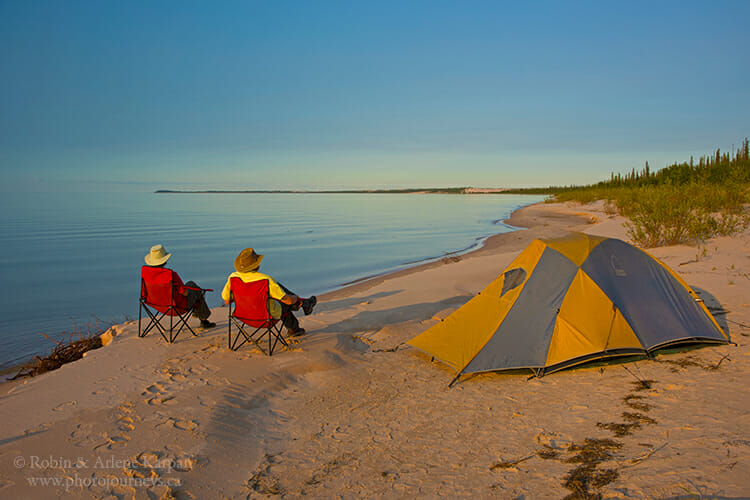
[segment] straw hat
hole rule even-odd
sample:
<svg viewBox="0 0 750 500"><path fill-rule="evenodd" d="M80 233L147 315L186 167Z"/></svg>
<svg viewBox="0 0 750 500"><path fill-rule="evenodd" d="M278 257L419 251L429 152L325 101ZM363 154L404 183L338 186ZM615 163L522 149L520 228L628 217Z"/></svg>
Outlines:
<svg viewBox="0 0 750 500"><path fill-rule="evenodd" d="M165 264L171 256L171 253L167 253L165 249L160 243L151 247L149 254L146 255L144 259L147 265L152 266L159 266Z"/></svg>
<svg viewBox="0 0 750 500"><path fill-rule="evenodd" d="M240 252L240 254L235 258L234 265L235 269L239 272L249 272L258 268L264 256L256 253L253 248L246 248Z"/></svg>

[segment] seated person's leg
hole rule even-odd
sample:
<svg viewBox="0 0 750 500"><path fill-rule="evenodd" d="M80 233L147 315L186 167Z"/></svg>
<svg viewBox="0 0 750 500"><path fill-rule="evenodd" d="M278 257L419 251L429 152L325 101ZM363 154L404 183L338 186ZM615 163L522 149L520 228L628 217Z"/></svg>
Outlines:
<svg viewBox="0 0 750 500"><path fill-rule="evenodd" d="M296 304L290 306L292 311L297 311L301 307L306 315L311 314L315 305L317 304L317 300L316 296L312 296L304 300L301 296L300 299ZM282 289L287 295L295 295L299 297L299 295L286 288L283 284L279 283L279 285Z"/></svg>
<svg viewBox="0 0 750 500"><path fill-rule="evenodd" d="M281 311L280 318L276 318L276 314L272 314L273 317L277 319L281 319L283 325L288 331L288 336L295 336L304 334L305 330L299 326L299 322L293 313L294 307L277 301L274 301L281 306Z"/></svg>
<svg viewBox="0 0 750 500"><path fill-rule="evenodd" d="M201 327L208 328L215 326L215 323L207 321L211 314L210 308L208 306L202 293L197 290L187 290L187 303L189 307L196 305L192 315L201 321ZM200 288L194 281L188 281L185 285L189 287Z"/></svg>

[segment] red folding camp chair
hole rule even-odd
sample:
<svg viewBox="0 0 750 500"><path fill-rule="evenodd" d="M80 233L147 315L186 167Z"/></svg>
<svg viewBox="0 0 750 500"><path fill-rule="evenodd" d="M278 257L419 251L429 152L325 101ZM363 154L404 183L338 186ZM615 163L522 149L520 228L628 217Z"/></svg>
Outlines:
<svg viewBox="0 0 750 500"><path fill-rule="evenodd" d="M247 342L254 342L260 350L270 356L279 342L288 348L288 344L283 336L281 325L277 324L279 320L272 317L268 308L269 294L268 280L262 280L246 283L237 277L232 277L230 286L232 295L229 310L228 333L228 346L230 350L236 350ZM268 336L268 353L261 347L260 342L264 336ZM236 336L232 339L232 322L238 329ZM244 327L249 327L256 329L249 335ZM242 342L238 343L242 335ZM257 339L255 336L260 333Z"/></svg>
<svg viewBox="0 0 750 500"><path fill-rule="evenodd" d="M188 324L187 322L199 301L195 300L192 305L188 305L188 297L179 292L186 290L196 290L203 296L212 289L207 289L185 286L177 273L167 268L143 266L141 273L141 289L139 313L138 332L139 337L145 337L153 328L157 329L167 343L173 343L185 326L194 336L198 336ZM144 310L151 319L144 329L141 328L141 319ZM162 323L162 319L166 322L165 316L169 316L169 327Z"/></svg>

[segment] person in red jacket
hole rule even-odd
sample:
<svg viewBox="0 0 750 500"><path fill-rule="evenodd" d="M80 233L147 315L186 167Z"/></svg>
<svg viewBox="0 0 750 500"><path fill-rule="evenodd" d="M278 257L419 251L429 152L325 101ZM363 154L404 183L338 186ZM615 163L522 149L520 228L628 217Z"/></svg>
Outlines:
<svg viewBox="0 0 750 500"><path fill-rule="evenodd" d="M173 273L175 281L173 290L177 293L186 296L188 308L195 305L193 316L200 320L200 328L205 329L213 327L217 325L207 319L211 316L211 311L206 302L203 294L194 289L200 288L193 280L183 284L177 273ZM172 254L166 252L165 248L160 243L151 247L150 251L144 258L146 264L151 267L164 268Z"/></svg>

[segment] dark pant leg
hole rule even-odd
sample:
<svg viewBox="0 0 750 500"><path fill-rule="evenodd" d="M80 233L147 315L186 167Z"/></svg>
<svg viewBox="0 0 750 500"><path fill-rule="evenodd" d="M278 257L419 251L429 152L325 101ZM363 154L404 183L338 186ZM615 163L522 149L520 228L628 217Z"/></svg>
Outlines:
<svg viewBox="0 0 750 500"><path fill-rule="evenodd" d="M281 302L282 312L282 324L289 330L293 332L299 330L299 323L293 312L295 310L290 306Z"/></svg>
<svg viewBox="0 0 750 500"><path fill-rule="evenodd" d="M282 323L289 331L296 331L300 328L298 320L293 313L301 308L299 303L292 305L285 304L280 302L282 307ZM282 284L277 282L284 292L288 295L298 295L287 288Z"/></svg>
<svg viewBox="0 0 750 500"><path fill-rule="evenodd" d="M192 315L200 320L206 320L211 316L211 312L202 293L197 290L187 290L187 303L188 307L196 306ZM194 281L189 281L184 285L189 287L200 288Z"/></svg>

